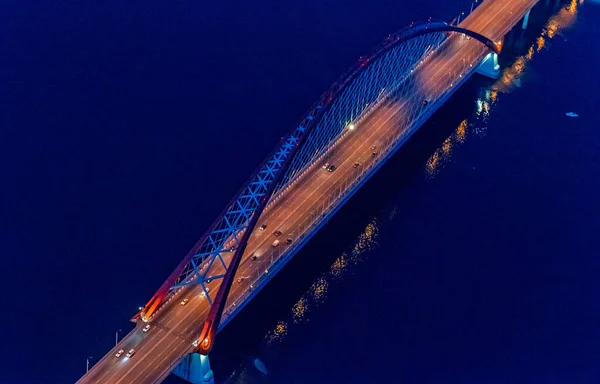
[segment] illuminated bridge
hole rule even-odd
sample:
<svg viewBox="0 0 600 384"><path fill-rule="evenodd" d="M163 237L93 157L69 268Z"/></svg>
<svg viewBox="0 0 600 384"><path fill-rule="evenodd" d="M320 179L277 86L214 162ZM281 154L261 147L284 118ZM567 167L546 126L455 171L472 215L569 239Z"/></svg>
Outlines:
<svg viewBox="0 0 600 384"><path fill-rule="evenodd" d="M490 75L498 70L496 58L503 38L536 4L537 0L486 0L456 27L440 22L415 23L391 35L368 56L363 57L322 96L251 177L218 218L179 264L142 310L133 319L138 325L77 382L118 384L160 383L172 372L194 383L214 382L207 356L214 344L216 335L321 227L427 119L477 70Z"/></svg>

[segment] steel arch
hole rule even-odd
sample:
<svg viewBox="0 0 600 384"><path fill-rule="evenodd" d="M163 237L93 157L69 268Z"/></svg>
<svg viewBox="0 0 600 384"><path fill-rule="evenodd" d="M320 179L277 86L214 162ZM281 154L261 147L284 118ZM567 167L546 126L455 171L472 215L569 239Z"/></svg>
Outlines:
<svg viewBox="0 0 600 384"><path fill-rule="evenodd" d="M390 36L368 57L361 57L356 66L338 80L329 90L334 99L331 109L338 111L326 113L322 121L318 122L319 127L312 132L309 141L309 145L303 148L296 156L281 183L276 189L276 193L284 189L317 158L325 152L329 144L352 122L385 96L379 93L381 89L386 89L386 95L392 92L391 86L397 86L394 81L403 81L409 73L415 63L408 61L408 68L397 62L407 57L391 53L400 47L419 58L431 51L445 41L445 33L461 33L479 41L489 49L496 53L500 52L499 46L488 38L478 33L459 27L448 25L443 22L426 22L412 25ZM382 76L382 70L384 66L395 67L395 71L389 71ZM428 39L418 39L430 35L434 41L427 47ZM367 72L371 70L375 73L371 76Z"/></svg>
<svg viewBox="0 0 600 384"><path fill-rule="evenodd" d="M445 42L449 33L463 33L479 41L489 49L498 52L498 46L484 36L462 28L451 26L441 22L413 24L390 36L368 57L363 57L320 98L287 137L283 138L280 145L257 170L247 183L226 207L222 214L188 253L142 310L135 316L147 319L152 316L170 293L186 285L200 284L213 308L205 324L206 334L215 334L235 271L242 257L246 242L263 210L275 193L282 192L302 171L309 164L321 155L327 147L343 130L346 124L368 113L368 108L389 95L410 76L411 71L423 58ZM213 303L204 285L206 281L225 278ZM209 274L216 261L227 273L216 275ZM229 264L224 260L230 258Z"/></svg>

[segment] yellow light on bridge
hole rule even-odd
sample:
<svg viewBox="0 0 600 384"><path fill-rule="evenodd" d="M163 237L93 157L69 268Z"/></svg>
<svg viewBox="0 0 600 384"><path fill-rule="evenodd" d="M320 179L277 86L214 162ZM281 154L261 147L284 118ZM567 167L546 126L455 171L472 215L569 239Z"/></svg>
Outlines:
<svg viewBox="0 0 600 384"><path fill-rule="evenodd" d="M355 125L353 124L351 124L348 126L349 130L354 130L355 129Z"/></svg>

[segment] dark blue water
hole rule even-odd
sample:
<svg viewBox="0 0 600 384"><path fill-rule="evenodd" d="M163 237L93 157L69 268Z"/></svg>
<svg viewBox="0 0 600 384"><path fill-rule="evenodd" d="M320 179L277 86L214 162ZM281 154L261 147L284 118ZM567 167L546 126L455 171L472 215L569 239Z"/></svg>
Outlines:
<svg viewBox="0 0 600 384"><path fill-rule="evenodd" d="M0 342L4 383L72 383L84 371L86 356L101 357L113 343L115 331L131 329L126 320L145 302L278 139L337 76L387 34L413 21L435 16L450 20L470 3L454 1L395 2L380 0L362 4L308 1L284 3L267 0L252 3L148 2L109 2L100 3L25 1L6 5L0 14L1 88L0 162L3 182L0 211L3 298ZM588 1L580 7L573 25L554 36L526 65L522 75L495 94L485 93L492 83L475 80L441 111L290 265L222 335L212 360L219 379L226 379L250 355L265 360L273 383L308 382L592 382L599 376L597 252L600 217L599 145L595 66L600 54L589 48L599 39L600 4ZM515 36L514 43L526 53L530 38ZM579 119L566 118L567 110L580 113ZM465 130L456 128L467 119Z"/></svg>

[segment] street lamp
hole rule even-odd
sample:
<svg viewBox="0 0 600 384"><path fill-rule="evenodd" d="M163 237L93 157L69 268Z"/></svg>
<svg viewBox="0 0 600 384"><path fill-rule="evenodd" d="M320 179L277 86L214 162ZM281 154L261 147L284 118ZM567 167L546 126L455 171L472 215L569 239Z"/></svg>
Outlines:
<svg viewBox="0 0 600 384"><path fill-rule="evenodd" d="M119 332L123 331L120 329L119 328L116 332L115 337L115 347L118 343L118 340Z"/></svg>
<svg viewBox="0 0 600 384"><path fill-rule="evenodd" d="M90 360L94 357L89 356L86 359L86 374L89 370L89 368Z"/></svg>

